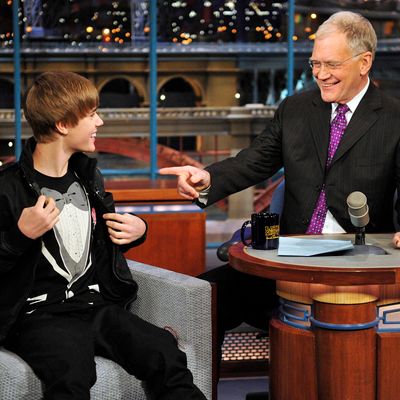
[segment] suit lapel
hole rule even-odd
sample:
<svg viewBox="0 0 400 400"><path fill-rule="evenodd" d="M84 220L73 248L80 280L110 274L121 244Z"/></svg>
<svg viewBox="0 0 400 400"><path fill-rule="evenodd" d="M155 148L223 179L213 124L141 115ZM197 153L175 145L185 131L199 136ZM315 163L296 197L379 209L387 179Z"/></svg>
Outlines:
<svg viewBox="0 0 400 400"><path fill-rule="evenodd" d="M332 165L351 149L368 131L373 124L374 124L378 117L377 109L381 108L381 99L378 90L371 83L368 90L358 106L347 127L332 161Z"/></svg>
<svg viewBox="0 0 400 400"><path fill-rule="evenodd" d="M317 98L316 96L313 101L313 108L312 113L309 119L310 123L310 128L311 132L314 142L315 148L322 170L324 170L326 165L327 157L327 151L329 143L330 118L331 116L331 104L323 102L319 94Z"/></svg>

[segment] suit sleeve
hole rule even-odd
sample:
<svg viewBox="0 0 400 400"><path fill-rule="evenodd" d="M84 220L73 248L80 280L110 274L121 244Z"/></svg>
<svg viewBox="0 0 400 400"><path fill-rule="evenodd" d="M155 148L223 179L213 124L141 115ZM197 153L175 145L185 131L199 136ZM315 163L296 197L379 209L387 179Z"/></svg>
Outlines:
<svg viewBox="0 0 400 400"><path fill-rule="evenodd" d="M235 157L231 157L205 168L211 174L211 187L208 197L207 206L232 194L247 188L264 180L269 178L283 167L282 144L282 117L286 101L285 99L279 107L272 120L268 121L267 125L260 135L256 137L249 147L240 151ZM204 207L204 205L199 204L199 206Z"/></svg>

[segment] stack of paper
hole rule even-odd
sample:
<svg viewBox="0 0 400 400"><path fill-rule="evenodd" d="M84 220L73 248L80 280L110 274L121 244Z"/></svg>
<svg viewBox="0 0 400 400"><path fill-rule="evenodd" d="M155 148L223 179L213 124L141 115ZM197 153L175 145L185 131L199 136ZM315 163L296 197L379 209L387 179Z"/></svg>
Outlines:
<svg viewBox="0 0 400 400"><path fill-rule="evenodd" d="M286 237L280 237L279 240L278 256L311 256L327 254L341 251L350 250L355 248L350 240L336 240L314 239L309 239Z"/></svg>

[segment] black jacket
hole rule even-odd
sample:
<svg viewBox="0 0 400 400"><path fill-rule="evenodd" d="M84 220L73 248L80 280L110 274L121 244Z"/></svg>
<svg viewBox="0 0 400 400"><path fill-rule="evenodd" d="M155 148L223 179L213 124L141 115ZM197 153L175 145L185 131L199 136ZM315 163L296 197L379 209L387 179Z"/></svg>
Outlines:
<svg viewBox="0 0 400 400"><path fill-rule="evenodd" d="M5 337L11 325L16 319L32 288L35 272L41 253L41 239L32 240L21 233L18 228L17 223L23 209L34 205L40 193L40 189L33 177L33 163L32 154L37 142L32 137L28 142L23 151L19 162L3 169L0 173L0 341ZM145 241L145 235L134 242L124 246L117 246L111 242L102 215L107 212L114 212L114 204L111 193L105 192L102 177L96 166L98 161L81 153L76 153L70 159L69 166L76 174L88 193L91 207L95 209L97 222L93 232L92 254L96 271L96 279L106 300L126 306L135 300L138 286L133 280L122 252Z"/></svg>

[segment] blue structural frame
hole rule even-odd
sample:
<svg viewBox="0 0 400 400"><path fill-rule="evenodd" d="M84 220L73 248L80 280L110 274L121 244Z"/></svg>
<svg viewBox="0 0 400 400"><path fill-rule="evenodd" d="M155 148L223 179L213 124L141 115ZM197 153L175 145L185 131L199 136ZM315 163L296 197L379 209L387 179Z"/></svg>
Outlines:
<svg viewBox="0 0 400 400"><path fill-rule="evenodd" d="M154 180L158 171L157 164L157 131L158 127L157 122L157 104L158 100L157 81L157 0L150 0L150 76L150 176L152 180Z"/></svg>
<svg viewBox="0 0 400 400"><path fill-rule="evenodd" d="M287 65L287 90L289 96L293 94L294 88L294 38L293 40L294 32L294 26L295 26L294 22L295 0L289 0L288 5L288 21L287 46L288 50Z"/></svg>
<svg viewBox="0 0 400 400"><path fill-rule="evenodd" d="M21 85L20 62L20 39L19 20L18 15L19 1L13 0L13 40L14 52L13 56L14 72L14 104L15 126L15 156L18 160L21 152L22 135L21 112Z"/></svg>
<svg viewBox="0 0 400 400"><path fill-rule="evenodd" d="M310 317L310 321L312 325L320 328L332 330L346 331L361 330L373 328L378 326L380 320L378 317L371 321L365 323L349 324L343 324L329 323L317 320L313 317Z"/></svg>
<svg viewBox="0 0 400 400"><path fill-rule="evenodd" d="M368 322L352 324L346 324L330 323L318 320L314 316L314 309L313 305L308 306L305 304L298 303L283 298L279 298L280 305L279 308L279 319L284 323L293 327L305 330L310 330L314 327L338 331L349 331L376 328L377 332L400 332L400 318L392 315L400 313L400 304L390 304L388 305L394 307L385 311L386 306L385 305L377 307L377 313L376 318Z"/></svg>
<svg viewBox="0 0 400 400"><path fill-rule="evenodd" d="M312 306L308 306L307 308L301 308L300 303L293 302L280 297L279 300L280 305L279 308L279 317L282 322L293 327L305 330L311 330L310 320L312 313Z"/></svg>
<svg viewBox="0 0 400 400"><path fill-rule="evenodd" d="M149 47L149 64L150 69L149 74L150 96L150 168L142 169L127 169L123 170L119 169L103 169L102 172L105 175L149 175L152 180L156 179L158 170L157 161L157 133L158 129L157 112L158 95L157 86L158 67L157 60L157 0L150 0L150 24Z"/></svg>

